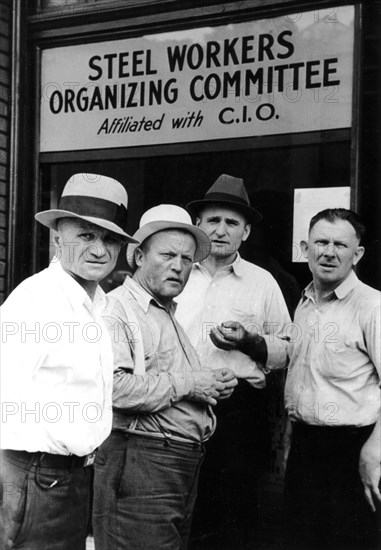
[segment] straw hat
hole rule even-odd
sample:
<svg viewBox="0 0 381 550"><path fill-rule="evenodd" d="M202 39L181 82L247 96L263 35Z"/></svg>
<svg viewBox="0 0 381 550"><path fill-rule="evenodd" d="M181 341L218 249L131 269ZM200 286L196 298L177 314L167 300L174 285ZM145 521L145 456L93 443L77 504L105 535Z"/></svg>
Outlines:
<svg viewBox="0 0 381 550"><path fill-rule="evenodd" d="M186 231L190 233L194 238L196 242L196 249L194 262L200 261L209 255L211 246L210 241L204 231L192 224L191 218L186 210L178 206L170 204L161 204L146 211L141 218L138 229L132 237L141 244L150 236L161 231L175 229ZM136 269L135 257L135 250L138 245L134 244L129 244L127 248L127 262L130 267Z"/></svg>
<svg viewBox="0 0 381 550"><path fill-rule="evenodd" d="M58 219L66 217L79 218L123 236L129 242L136 242L131 236L126 233L128 196L124 186L116 180L106 176L94 174L79 173L74 175L67 181L57 208L43 211L36 214L35 219L43 225L52 229L56 229L56 223Z"/></svg>

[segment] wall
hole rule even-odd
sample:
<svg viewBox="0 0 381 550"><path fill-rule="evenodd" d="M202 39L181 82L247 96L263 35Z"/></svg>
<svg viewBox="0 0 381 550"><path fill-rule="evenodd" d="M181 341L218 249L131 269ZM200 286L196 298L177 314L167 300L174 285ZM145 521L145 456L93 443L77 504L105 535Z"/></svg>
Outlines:
<svg viewBox="0 0 381 550"><path fill-rule="evenodd" d="M381 0L364 3L363 10L363 26L364 30L362 46L362 53L360 61L362 70L362 84L360 108L361 117L360 122L359 190L359 212L366 224L367 234L364 243L366 252L360 264L359 271L360 278L366 283L381 291L381 256L380 251L381 229L380 221L381 203L381 157L380 153L381 133L381 75L380 71L381 63L381 42L380 38Z"/></svg>
<svg viewBox="0 0 381 550"><path fill-rule="evenodd" d="M11 0L0 0L0 304L4 301L5 296L6 274L6 249L8 218L7 208L9 171L9 140L10 118L10 104L11 100L10 85L11 49L11 19L12 15L11 4Z"/></svg>

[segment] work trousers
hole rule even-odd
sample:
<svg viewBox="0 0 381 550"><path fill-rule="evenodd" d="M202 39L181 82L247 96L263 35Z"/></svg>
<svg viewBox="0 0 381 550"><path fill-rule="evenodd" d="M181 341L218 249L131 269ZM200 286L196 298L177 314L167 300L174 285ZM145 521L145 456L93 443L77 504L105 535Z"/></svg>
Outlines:
<svg viewBox="0 0 381 550"><path fill-rule="evenodd" d="M187 546L194 505L197 494L197 483L204 450L201 445L141 435L124 433L115 429L98 451L95 463L94 480L93 524L95 546L97 550L185 550Z"/></svg>
<svg viewBox="0 0 381 550"><path fill-rule="evenodd" d="M90 471L71 458L19 451L3 450L1 456L2 504L0 514L0 550L20 549L27 550L85 550L89 513Z"/></svg>
<svg viewBox="0 0 381 550"><path fill-rule="evenodd" d="M377 548L377 514L371 511L364 497L364 491L359 474L359 456L362 447L372 431L373 426L359 427L336 427L312 426L301 423L294 423L292 441L285 475L285 541L287 550L368 550Z"/></svg>
<svg viewBox="0 0 381 550"><path fill-rule="evenodd" d="M191 534L191 550L236 550L251 549L259 546L259 516L258 489L261 472L269 462L271 441L267 420L266 399L266 391L254 388L241 378L238 385L229 399L219 401L215 409L217 420L217 430L206 444L206 454L200 476L199 495L196 504Z"/></svg>

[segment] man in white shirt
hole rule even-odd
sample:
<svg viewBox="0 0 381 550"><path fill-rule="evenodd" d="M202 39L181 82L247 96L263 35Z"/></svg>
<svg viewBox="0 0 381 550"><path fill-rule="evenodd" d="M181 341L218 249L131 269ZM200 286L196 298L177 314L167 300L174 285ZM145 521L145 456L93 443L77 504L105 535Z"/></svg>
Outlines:
<svg viewBox="0 0 381 550"><path fill-rule="evenodd" d="M196 223L210 238L212 245L211 254L202 262L194 264L189 280L183 292L176 300L178 304L176 315L199 354L201 364L231 368L240 382L232 396L216 406L217 428L215 436L208 444L200 481L199 496L194 519L194 535L204 540L207 548L221 547L242 548L249 543L255 512L256 474L266 449L268 433L263 425L265 421L263 391L266 384L265 372L267 367L285 366L287 358L287 342L281 338L284 326L290 321L286 305L277 283L269 272L242 259L238 251L242 242L248 238L252 225L260 221L261 216L251 205L242 179L223 174L215 182L203 199L189 203L187 207L196 217ZM262 344L254 345L249 336L254 333L263 336Z"/></svg>
<svg viewBox="0 0 381 550"><path fill-rule="evenodd" d="M127 192L120 183L108 177L92 174L74 174L66 184L58 208L37 213L36 220L53 230L56 254L48 268L27 279L13 291L0 309L1 333L1 473L3 499L1 513L1 548L8 550L14 548L67 550L84 550L87 531L90 495L90 468L94 451L107 437L111 431L112 412L111 408L113 361L111 343L101 316L106 302L105 294L97 284L110 273L115 266L123 242L137 242L125 232L127 212Z"/></svg>

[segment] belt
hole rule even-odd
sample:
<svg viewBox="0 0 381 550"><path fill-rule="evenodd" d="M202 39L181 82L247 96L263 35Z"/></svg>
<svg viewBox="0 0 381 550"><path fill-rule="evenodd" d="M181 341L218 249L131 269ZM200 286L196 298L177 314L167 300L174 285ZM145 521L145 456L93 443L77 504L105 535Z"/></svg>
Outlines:
<svg viewBox="0 0 381 550"><path fill-rule="evenodd" d="M184 440L178 437L174 436L166 437L162 434L157 432L146 432L139 430L127 430L126 431L120 430L112 430L110 438L111 437L124 440L132 437L143 438L154 441L160 441L165 442L189 449L200 449L203 447L202 443L194 442L190 440Z"/></svg>
<svg viewBox="0 0 381 550"><path fill-rule="evenodd" d="M40 452L31 453L31 452L15 450L2 450L4 457L28 464L39 464L39 466L54 469L67 469L82 468L93 464L95 457L95 452L82 457L75 455L62 455Z"/></svg>
<svg viewBox="0 0 381 550"><path fill-rule="evenodd" d="M337 425L316 425L308 424L304 422L300 421L291 421L292 426L295 433L303 434L306 433L317 436L322 435L329 435L335 437L339 434L347 435L351 435L369 432L373 430L375 424L368 425L364 426Z"/></svg>

